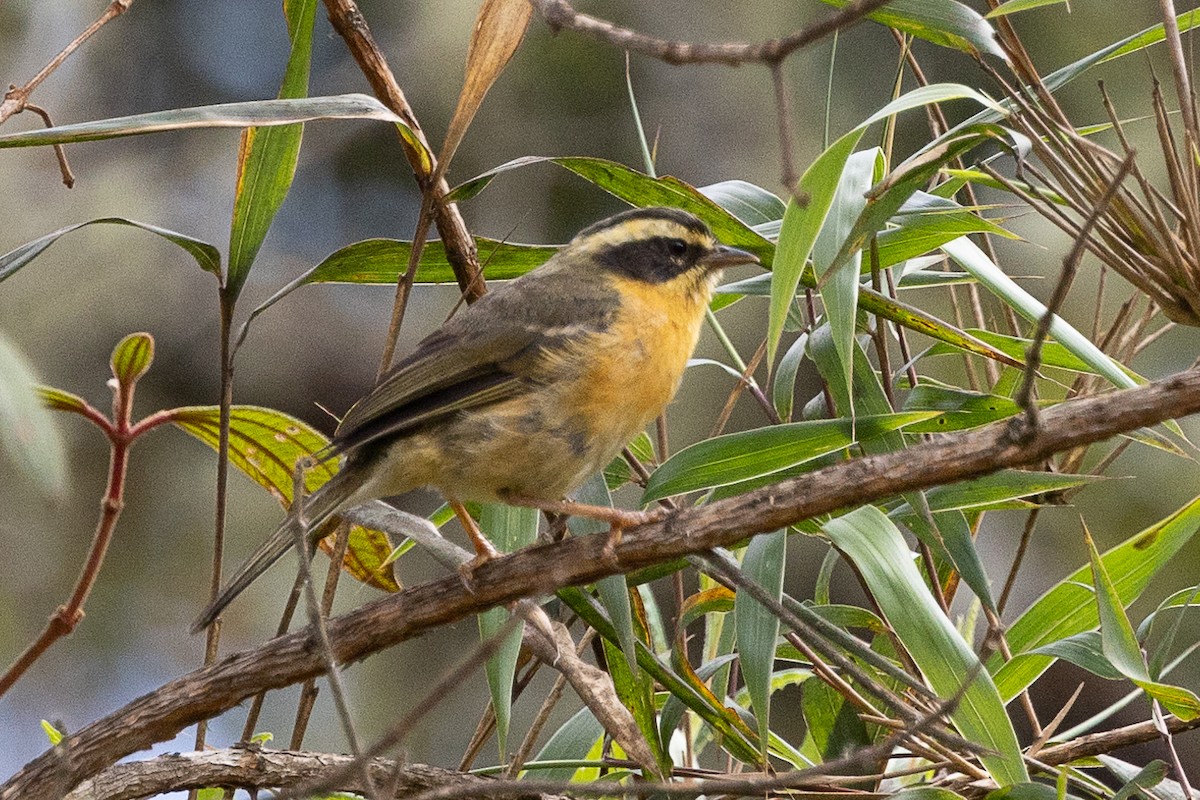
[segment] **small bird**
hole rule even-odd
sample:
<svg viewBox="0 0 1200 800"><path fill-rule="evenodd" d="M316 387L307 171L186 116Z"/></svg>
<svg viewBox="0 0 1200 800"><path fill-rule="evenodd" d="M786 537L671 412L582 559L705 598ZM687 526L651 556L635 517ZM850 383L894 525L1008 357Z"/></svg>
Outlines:
<svg viewBox="0 0 1200 800"><path fill-rule="evenodd" d="M503 502L557 512L594 513L619 528L637 513L581 506L562 500L600 470L671 402L697 341L704 314L723 268L759 261L752 253L720 244L699 217L675 208L654 207L626 211L587 227L542 266L486 294L420 342L414 352L393 366L373 389L349 410L321 458L345 457L340 471L303 502L306 529L314 537L330 515L366 502L423 487L438 489L456 510L482 559L494 552L461 505L464 501ZM194 624L193 632L204 628L245 588L293 545L297 522L293 515L247 560Z"/></svg>

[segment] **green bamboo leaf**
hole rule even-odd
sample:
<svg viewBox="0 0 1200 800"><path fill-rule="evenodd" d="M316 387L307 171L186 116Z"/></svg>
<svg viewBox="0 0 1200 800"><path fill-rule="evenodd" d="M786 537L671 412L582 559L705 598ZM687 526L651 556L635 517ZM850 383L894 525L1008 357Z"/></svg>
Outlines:
<svg viewBox="0 0 1200 800"><path fill-rule="evenodd" d="M742 180L729 180L698 188L700 192L749 226L765 224L781 220L785 212L786 205L778 196L763 188Z"/></svg>
<svg viewBox="0 0 1200 800"><path fill-rule="evenodd" d="M906 520L911 531L932 550L936 561L943 566L943 578L950 567L954 568L986 607L995 609L988 579L975 544L972 530L961 511L933 513L931 519L922 514L912 515ZM855 351L852 389L847 387L838 371L832 345L827 334L828 326L822 326L813 334L811 351L815 363L829 387L839 413L844 416L853 396L855 405L863 414L885 413L891 410L891 403L880 381L886 377L877 374L858 342L854 342ZM864 440L862 446L865 454L896 452L907 446L903 436L897 433L890 433ZM903 495L904 499L917 507L928 502L924 492L910 492Z"/></svg>
<svg viewBox="0 0 1200 800"><path fill-rule="evenodd" d="M864 208L830 267L835 271L868 244L871 238L885 229L888 223L920 190L934 179L944 167L985 143L997 142L1010 151L1022 152L1028 150L1027 140L1016 132L993 124L981 124L960 130L955 137L942 139L907 159L871 189Z"/></svg>
<svg viewBox="0 0 1200 800"><path fill-rule="evenodd" d="M996 41L995 32L985 18L965 5L954 0L893 0L884 7L867 15L871 20L935 44L977 55L988 54L1007 61L1007 57ZM822 0L831 5L843 7L849 0Z"/></svg>
<svg viewBox="0 0 1200 800"><path fill-rule="evenodd" d="M855 424L848 420L828 420L791 423L713 437L680 450L652 474L642 499L643 504L676 494L730 484L771 474L843 449L856 441L897 429L932 416L932 412L915 412L860 417L857 421L857 438Z"/></svg>
<svg viewBox="0 0 1200 800"><path fill-rule="evenodd" d="M331 254L302 277L303 284L322 283L394 284L406 269L411 250L411 242L391 239L369 239L349 245ZM483 237L474 237L481 262L489 280L509 280L520 276L542 264L560 249L560 245L537 245L506 242ZM455 283L456 279L442 241L436 240L425 244L415 277L416 283L433 284Z"/></svg>
<svg viewBox="0 0 1200 800"><path fill-rule="evenodd" d="M507 760L507 738L511 716L512 689L524 626L524 621L519 621L484 665L495 715L500 762ZM536 539L540 513L535 509L488 503L481 506L479 522L480 527L500 552L512 552L531 543ZM509 611L501 606L487 610L477 616L481 639L486 641L499 632L508 621Z"/></svg>
<svg viewBox="0 0 1200 800"><path fill-rule="evenodd" d="M788 423L792 419L795 391L795 383L799 368L804 358L808 336L802 333L789 347L779 361L772 379L772 401L781 420Z"/></svg>
<svg viewBox="0 0 1200 800"><path fill-rule="evenodd" d="M853 365L857 320L859 277L862 267L862 252L856 251L840 265L834 263L841 248L866 204L865 194L875 182L877 169L882 172L883 154L879 148L853 154L848 158L836 186L836 191L828 214L812 249L813 268L845 381L849 381ZM854 410L852 405L843 415L853 417Z"/></svg>
<svg viewBox="0 0 1200 800"><path fill-rule="evenodd" d="M636 640L631 603L630 589L623 574L618 573L601 579L596 584L601 603L616 631L618 639L617 647L624 655L631 681L642 679L637 663ZM604 475L598 474L590 477L578 491L577 499L584 504L610 508L614 505ZM580 516L571 516L566 523L572 535L611 535L611 527L603 521ZM656 736L648 736L647 740L653 743L657 741Z"/></svg>
<svg viewBox="0 0 1200 800"><path fill-rule="evenodd" d="M604 470L603 474L606 485L610 491L618 489L633 480L633 472L623 455L617 455ZM643 463L652 464L655 459L654 448L647 433L642 432L627 445L632 454Z"/></svg>
<svg viewBox="0 0 1200 800"><path fill-rule="evenodd" d="M986 19L990 19L1048 5L1055 5L1067 2L1067 0L1007 0L984 15Z"/></svg>
<svg viewBox="0 0 1200 800"><path fill-rule="evenodd" d="M769 721L776 648L780 622L773 612L745 593L739 590L735 602L736 640L740 667L757 724L762 751L762 760L766 763L769 738ZM786 558L787 530L780 530L754 537L747 547L742 566L747 577L761 586L777 601L781 600Z"/></svg>
<svg viewBox="0 0 1200 800"><path fill-rule="evenodd" d="M1000 299L1029 321L1036 322L1046 313L1047 308L1002 272L975 243L964 237L945 244L942 249L961 266L973 275ZM1104 353L1085 336L1056 314L1050 324L1050 334L1070 352L1119 388L1131 388L1138 385L1117 362Z"/></svg>
<svg viewBox="0 0 1200 800"><path fill-rule="evenodd" d="M1200 609L1200 584L1177 591L1160 602L1155 611L1150 613L1138 626L1137 635L1138 641L1143 643L1148 641L1153 630L1154 622L1162 611L1173 609ZM1157 670L1154 674L1161 674Z"/></svg>
<svg viewBox="0 0 1200 800"><path fill-rule="evenodd" d="M195 259L201 268L219 277L221 273L221 252L212 245L197 239L160 227L123 218L107 217L70 225L26 243L0 257L0 281L5 280L39 255L65 234L95 224L110 224L132 227L153 233L181 247Z"/></svg>
<svg viewBox="0 0 1200 800"><path fill-rule="evenodd" d="M976 210L968 209L953 201L922 191L916 191L900 208L889 222L898 227L880 231L877 237L880 269L936 250L944 243L968 234L984 233L1014 240L1021 238L996 223L981 217ZM863 272L869 271L869 265L864 265Z"/></svg>
<svg viewBox="0 0 1200 800"><path fill-rule="evenodd" d="M666 772L670 766L670 757L660 739L657 714L654 697L654 682L648 673L640 669L632 670L620 646L605 639L601 639L609 672L617 696L630 712L642 736L654 754L660 769Z"/></svg>
<svg viewBox="0 0 1200 800"><path fill-rule="evenodd" d="M783 760L796 769L802 769L813 766L814 762L808 758L784 738L768 730L766 743L767 753ZM790 668L777 670L770 675L769 691L773 694L785 688L803 686L815 675L810 669ZM750 701L750 694L744 686L733 699L740 710L747 708Z"/></svg>
<svg viewBox="0 0 1200 800"><path fill-rule="evenodd" d="M989 751L979 756L983 767L1002 786L1028 780L1019 743L991 677L933 599L914 564L910 552L899 530L876 507L866 506L826 523L823 528L837 547L853 561L884 616L931 686L943 699L959 698L948 714L958 731L966 738Z"/></svg>
<svg viewBox="0 0 1200 800"><path fill-rule="evenodd" d="M553 163L573 173L624 201L638 207L663 205L680 208L691 212L708 224L715 236L725 244L745 249L759 256L764 266L768 266L774 253L773 244L691 185L671 176L653 177L618 163L598 158L529 156L516 159L493 168L455 187L446 197L447 201L461 202L476 196L498 175L535 164Z"/></svg>
<svg viewBox="0 0 1200 800"><path fill-rule="evenodd" d="M909 429L913 433L933 433L963 430L1008 418L1023 411L1011 398L984 393L966 391L927 383L922 383L912 389L905 399L904 410L927 410L943 412L938 416L924 423L917 423Z"/></svg>
<svg viewBox="0 0 1200 800"><path fill-rule="evenodd" d="M293 495L293 474L297 462L316 453L328 444L328 439L303 421L269 408L234 405L231 410L229 456L232 464L276 498L285 509L291 506ZM386 533L353 524L350 529L350 540L343 568L355 579L389 592L399 591L390 557L393 549ZM194 406L172 409L170 422L217 451L219 438L219 406ZM315 465L305 473L305 490L310 494L335 475L339 467L334 461L326 460ZM332 546L327 537L319 544L329 554Z"/></svg>
<svg viewBox="0 0 1200 800"><path fill-rule="evenodd" d="M1190 720L1200 716L1200 698L1185 688L1162 683L1152 679L1124 606L1089 533L1085 530L1100 624L1101 645L1104 656L1125 677L1163 705L1170 712L1181 719Z"/></svg>
<svg viewBox="0 0 1200 800"><path fill-rule="evenodd" d="M130 386L143 376L152 363L154 354L154 338L148 333L141 332L126 335L113 350L110 361L111 370L118 383L125 386Z"/></svg>
<svg viewBox="0 0 1200 800"><path fill-rule="evenodd" d="M808 167L800 178L797 188L798 195L807 199L805 203L798 203L795 198L789 200L783 219L772 272L772 289L767 332L767 362L774 365L776 351L788 311L795 296L807 263L831 209L846 164L865 131L865 125L860 125L834 142Z"/></svg>
<svg viewBox="0 0 1200 800"><path fill-rule="evenodd" d="M30 478L41 492L51 497L61 496L66 486L66 455L57 422L46 406L49 400L44 391L40 395L32 369L23 357L5 337L0 336L0 415L0 447L21 472ZM71 394L50 390L55 398L65 402L68 398L79 400Z"/></svg>
<svg viewBox="0 0 1200 800"><path fill-rule="evenodd" d="M578 761L587 757L594 747L604 736L604 728L588 708L583 707L555 731L533 760L537 762ZM538 770L537 779L561 782L593 779L598 776L599 769L580 769L572 766Z"/></svg>
<svg viewBox="0 0 1200 800"><path fill-rule="evenodd" d="M1051 657L1033 653L1036 649L1081 632L1096 629L1100 621L1090 582L1090 567L1085 565L1054 586L1016 619L1008 629L1007 636L1013 659L1006 662L995 656L988 664L1002 697L1007 703L1035 681L1054 661ZM1156 573L1172 559L1200 528L1200 496L1169 516L1104 553L1102 561L1122 604L1126 605L1139 597Z"/></svg>
<svg viewBox="0 0 1200 800"><path fill-rule="evenodd" d="M1104 654L1100 633L1096 631L1085 631L1035 649L1031 652L1063 659L1107 680L1121 680L1123 675Z"/></svg>
<svg viewBox="0 0 1200 800"><path fill-rule="evenodd" d="M816 764L835 759L848 752L857 752L873 743L866 727L855 708L846 703L841 694L822 681L809 681L804 686L801 701L801 711L805 724L805 733L799 749L804 757Z"/></svg>
<svg viewBox="0 0 1200 800"><path fill-rule="evenodd" d="M1167 766L1165 762L1155 759L1142 768L1106 754L1099 754L1097 759L1112 775L1126 783L1113 795L1112 800L1126 800L1130 798L1144 796L1156 800L1187 800L1187 794L1177 781L1167 779Z"/></svg>
<svg viewBox="0 0 1200 800"><path fill-rule="evenodd" d="M411 249L411 241L377 238L352 243L332 253L315 266L280 289L252 312L250 318L254 318L297 289L305 285L325 283L375 284L394 285L407 268ZM484 237L474 237L486 276L491 280L506 280L518 277L542 264L558 251L558 245L533 245L504 242ZM453 284L457 281L443 242L434 239L423 247L414 282L429 284Z"/></svg>
<svg viewBox="0 0 1200 800"><path fill-rule="evenodd" d="M1084 57L1046 76L1045 83L1052 90L1064 85L1080 75L1085 71L1098 64L1108 63L1140 51L1148 47L1165 41L1165 30L1163 24L1157 24ZM1200 10L1193 10L1177 15L1176 24L1181 34L1187 32L1200 25Z"/></svg>
<svg viewBox="0 0 1200 800"><path fill-rule="evenodd" d="M1074 372L1101 376L1105 375L1095 365L1085 360L1075 352L1059 342L1048 340L1042 346L1042 367L1060 368ZM982 329L966 329L966 333L1013 358L1023 358L1033 341L1026 338L1009 336ZM1147 380L1141 375L1114 361L1115 366L1137 385L1145 384ZM955 351L938 343L928 351L926 355L938 355L951 354Z"/></svg>
<svg viewBox="0 0 1200 800"><path fill-rule="evenodd" d="M917 308L874 291L865 285L859 289L859 310L874 314L918 333L928 336L957 350L982 356L1009 366L1024 367L1023 360L1012 357L987 344L977 337L960 329Z"/></svg>
<svg viewBox="0 0 1200 800"><path fill-rule="evenodd" d="M935 512L954 510L981 510L1017 499L1034 495L1059 492L1105 480L1102 476L1054 473L1008 469L980 478L937 487L926 491L926 496L930 509ZM889 517L907 523L916 513L906 501L889 512Z"/></svg>
<svg viewBox="0 0 1200 800"><path fill-rule="evenodd" d="M636 643L638 665L671 694L666 707L675 699L696 714L722 736L722 746L739 760L753 762L757 759L759 749L754 742L754 734L735 715L714 699L701 682L699 686L682 677L666 665L640 641ZM596 629L599 634L609 641L618 641L617 634L610 621L588 595L575 586L558 590L557 596L587 624Z"/></svg>
<svg viewBox="0 0 1200 800"><path fill-rule="evenodd" d="M303 123L289 125L245 128L242 132L238 156L234 203L228 254L228 272L225 289L236 299L272 223L292 184L302 140ZM291 50L278 98L295 99L306 97L308 90L316 0L284 0L283 9L291 42Z"/></svg>
<svg viewBox="0 0 1200 800"><path fill-rule="evenodd" d="M176 109L0 135L0 148L67 144L170 131L210 128L237 128L285 125L327 119L365 119L390 122L396 126L402 137L428 160L429 154L418 138L400 117L374 98L363 94L352 93L340 95L308 98L263 100Z"/></svg>

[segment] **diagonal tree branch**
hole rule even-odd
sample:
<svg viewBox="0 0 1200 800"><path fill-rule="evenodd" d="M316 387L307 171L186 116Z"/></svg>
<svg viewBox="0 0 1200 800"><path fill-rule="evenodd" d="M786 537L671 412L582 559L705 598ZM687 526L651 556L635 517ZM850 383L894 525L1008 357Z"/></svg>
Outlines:
<svg viewBox="0 0 1200 800"><path fill-rule="evenodd" d="M549 593L562 586L580 584L720 546L732 545L756 533L778 529L806 518L915 490L976 477L1004 468L1037 462L1055 453L1103 440L1121 433L1200 411L1200 369L1193 369L1143 387L1067 402L1042 412L1036 429L1002 423L892 453L852 460L715 503L673 512L663 520L627 529L615 549L605 536L586 536L529 548L485 563L475 570L472 591L468 591L456 575L418 585L329 621L329 635L336 658L345 664L495 605ZM324 664L308 630L275 638L255 649L229 655L213 665L181 676L66 738L60 746L34 759L0 787L0 800L50 796L54 790L69 789L128 754L174 736L182 728L222 712L264 688L279 688L320 673Z"/></svg>
<svg viewBox="0 0 1200 800"><path fill-rule="evenodd" d="M339 770L348 772L350 777L337 789L350 792L364 792L363 782L352 768L353 756L299 751L275 750L240 746L201 753L170 754L140 761L117 764L79 785L63 800L133 800L166 792L215 786L266 787L287 788L309 784ZM394 786L393 797L404 797L432 789L448 787L470 787L483 794L493 779L422 764L405 764L398 769L396 763L388 759L372 759L369 766L375 784ZM561 800L560 796L529 792L518 800Z"/></svg>

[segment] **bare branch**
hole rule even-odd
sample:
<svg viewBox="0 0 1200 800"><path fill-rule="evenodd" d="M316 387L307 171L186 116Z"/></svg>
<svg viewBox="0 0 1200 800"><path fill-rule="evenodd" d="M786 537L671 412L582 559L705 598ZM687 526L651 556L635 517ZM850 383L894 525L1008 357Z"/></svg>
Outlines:
<svg viewBox="0 0 1200 800"><path fill-rule="evenodd" d="M736 43L700 44L652 37L576 11L567 0L530 0L554 31L568 29L600 39L616 47L648 55L671 64L694 64L711 63L738 66L749 63L771 64L779 62L795 51L855 23L886 4L889 0L855 0L819 22L785 37L757 43Z"/></svg>
<svg viewBox="0 0 1200 800"><path fill-rule="evenodd" d="M215 786L264 787L291 787L310 784L333 773L347 770L353 760L352 756L297 751L275 750L239 746L229 749L165 755L141 761L117 764L80 785L63 800L132 800L172 791ZM394 786L393 797L406 797L418 792L451 786L472 787L484 791L492 779L421 764L399 764L387 759L373 759L368 767L376 784ZM349 770L346 781L335 788L341 791L362 793L365 789L357 771ZM529 792L522 796L527 800L559 800L559 796Z"/></svg>
<svg viewBox="0 0 1200 800"><path fill-rule="evenodd" d="M498 604L552 592L559 587L593 582L604 576L664 562L716 547L731 545L757 533L774 530L807 518L914 490L977 477L1004 468L1038 462L1058 452L1100 441L1114 435L1200 411L1200 369L1193 369L1138 388L1070 401L1044 411L1034 435L1014 438L1003 423L891 453L852 460L732 498L670 513L662 520L629 528L614 548L604 536L585 536L533 547L488 561L475 570L472 591L467 591L456 574L418 585L329 621L330 640L338 662L347 663ZM257 692L298 682L323 671L323 661L313 644L311 629L273 639L256 649L230 655L215 664L186 674L74 733L64 741L71 758L65 767L51 751L33 760L0 787L0 800L41 796L60 781L72 786L126 755L172 737L185 726L218 714Z"/></svg>

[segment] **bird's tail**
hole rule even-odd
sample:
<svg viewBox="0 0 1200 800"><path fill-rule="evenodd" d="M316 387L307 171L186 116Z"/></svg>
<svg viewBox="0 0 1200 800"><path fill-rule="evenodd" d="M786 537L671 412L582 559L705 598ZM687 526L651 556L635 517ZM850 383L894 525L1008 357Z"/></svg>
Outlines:
<svg viewBox="0 0 1200 800"><path fill-rule="evenodd" d="M290 513L281 525L230 578L215 600L207 606L192 625L191 632L196 633L208 627L224 609L235 598L284 554L295 545L297 521ZM319 536L324 522L344 505L358 487L358 482L349 477L349 470L343 469L304 501L304 516L308 531L308 543L311 548Z"/></svg>

